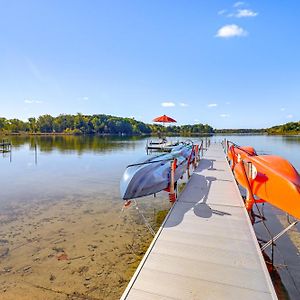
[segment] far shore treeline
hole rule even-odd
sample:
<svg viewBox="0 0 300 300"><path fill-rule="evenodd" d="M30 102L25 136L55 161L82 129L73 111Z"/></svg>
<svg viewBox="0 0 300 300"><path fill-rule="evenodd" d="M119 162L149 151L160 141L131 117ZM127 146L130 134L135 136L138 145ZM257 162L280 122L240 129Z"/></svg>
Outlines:
<svg viewBox="0 0 300 300"><path fill-rule="evenodd" d="M102 114L86 115L79 113L75 115L64 114L54 117L48 114L39 116L38 118L29 118L27 122L17 119L7 119L0 116L0 134L71 134L75 135L88 134L111 135L155 135L159 134L176 135L193 135L204 134L209 135L214 134L230 134L234 133L245 134L300 134L300 122L291 122L281 125L274 126L266 129L214 129L209 125L205 124L181 125L164 126L159 124L148 124L138 121L133 118L125 118Z"/></svg>
<svg viewBox="0 0 300 300"><path fill-rule="evenodd" d="M129 135L147 135L163 133L172 135L187 134L213 134L213 128L208 125L199 124L176 126L163 126L159 124L146 124L133 118L125 118L102 114L92 115L84 115L79 113L75 115L63 114L56 117L47 114L36 118L29 118L27 122L16 119L12 119L0 118L0 132L7 134L15 134L19 133L38 134L82 134L116 135L118 134Z"/></svg>

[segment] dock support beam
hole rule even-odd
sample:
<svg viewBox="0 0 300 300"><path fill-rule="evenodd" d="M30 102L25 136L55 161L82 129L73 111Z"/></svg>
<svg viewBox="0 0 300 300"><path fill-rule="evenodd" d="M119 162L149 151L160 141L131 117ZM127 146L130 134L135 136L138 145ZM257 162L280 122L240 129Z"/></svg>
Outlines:
<svg viewBox="0 0 300 300"><path fill-rule="evenodd" d="M169 199L171 203L174 203L176 201L175 184L175 172L177 165L177 159L173 159L175 160L171 161L171 165L170 180L170 186Z"/></svg>
<svg viewBox="0 0 300 300"><path fill-rule="evenodd" d="M199 146L197 143L195 146L194 164L194 168L195 170L197 166L199 161Z"/></svg>

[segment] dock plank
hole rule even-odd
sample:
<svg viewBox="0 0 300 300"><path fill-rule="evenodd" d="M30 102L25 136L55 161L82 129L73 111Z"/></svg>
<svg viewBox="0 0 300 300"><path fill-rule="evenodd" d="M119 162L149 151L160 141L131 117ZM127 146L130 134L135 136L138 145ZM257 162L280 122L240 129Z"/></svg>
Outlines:
<svg viewBox="0 0 300 300"><path fill-rule="evenodd" d="M183 192L173 206L164 223L157 234L121 298L122 300L129 299L250 299L277 299L275 292L241 196L220 144L212 144L199 164Z"/></svg>

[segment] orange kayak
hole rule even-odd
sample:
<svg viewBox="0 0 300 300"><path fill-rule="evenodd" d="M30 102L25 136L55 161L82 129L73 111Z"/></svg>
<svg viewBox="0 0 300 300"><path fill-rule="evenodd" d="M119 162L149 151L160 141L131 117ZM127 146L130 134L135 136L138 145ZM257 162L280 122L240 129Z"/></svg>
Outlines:
<svg viewBox="0 0 300 300"><path fill-rule="evenodd" d="M241 160L235 164L233 170L236 178L240 185L251 190L252 194L286 212L296 218L300 220L300 178L299 174L292 164L283 158L278 156L270 155L247 155L245 152L235 148L233 153L241 155Z"/></svg>
<svg viewBox="0 0 300 300"><path fill-rule="evenodd" d="M249 156L257 155L257 154L254 148L250 146L244 146L238 147L233 145L229 147L228 153L227 155L229 160L232 161L232 169L234 166L239 160Z"/></svg>

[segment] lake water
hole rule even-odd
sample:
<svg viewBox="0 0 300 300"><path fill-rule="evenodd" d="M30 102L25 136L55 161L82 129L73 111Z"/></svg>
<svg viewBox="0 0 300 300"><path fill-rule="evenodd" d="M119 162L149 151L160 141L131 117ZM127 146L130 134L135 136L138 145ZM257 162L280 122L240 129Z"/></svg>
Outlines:
<svg viewBox="0 0 300 300"><path fill-rule="evenodd" d="M151 235L145 226L138 211L143 212L150 225L157 229L159 212L169 209L168 195L163 192L158 194L156 198L148 197L138 200L139 210L130 207L121 213L122 203L119 194L119 181L126 166L145 154L146 138L138 137L126 138L67 136L47 136L43 137L12 137L13 148L12 153L1 154L0 161L0 286L1 299L30 299L34 298L51 299L81 299L88 296L92 299L118 299L151 240ZM300 240L298 226L278 241L275 250L275 262L281 281L275 278L282 299L287 298L300 299ZM260 153L281 155L290 161L300 171L300 137L264 136L215 136L210 139L214 142L226 138L240 145L251 145ZM279 232L287 223L283 213L265 204L266 223L274 234ZM259 237L267 240L268 236L261 224L256 224L255 229ZM193 138L197 142L201 138ZM266 254L271 255L269 249Z"/></svg>

